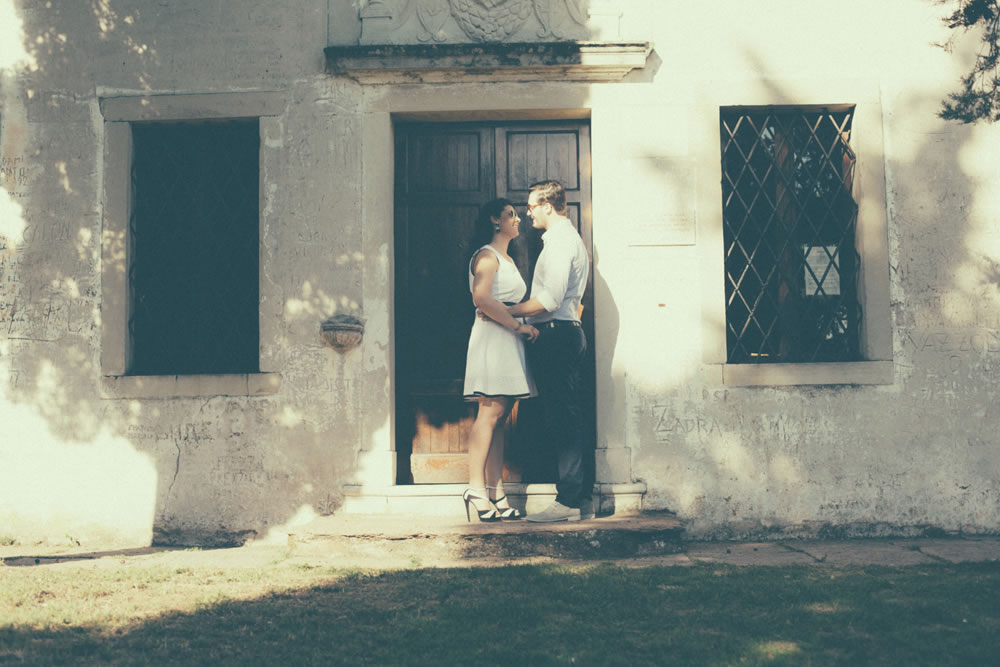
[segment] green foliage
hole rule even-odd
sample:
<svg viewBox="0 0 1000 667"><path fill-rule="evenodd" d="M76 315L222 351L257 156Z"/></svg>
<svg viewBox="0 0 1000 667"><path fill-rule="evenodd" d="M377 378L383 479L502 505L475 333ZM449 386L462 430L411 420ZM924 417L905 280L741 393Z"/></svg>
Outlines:
<svg viewBox="0 0 1000 667"><path fill-rule="evenodd" d="M961 81L960 91L949 94L949 100L944 102L940 114L942 118L970 123L982 120L993 122L1000 120L1000 0L947 0L957 2L958 8L944 20L950 29L963 33L975 28L983 29L982 43L973 68ZM952 38L943 46L949 51L958 33L953 33Z"/></svg>

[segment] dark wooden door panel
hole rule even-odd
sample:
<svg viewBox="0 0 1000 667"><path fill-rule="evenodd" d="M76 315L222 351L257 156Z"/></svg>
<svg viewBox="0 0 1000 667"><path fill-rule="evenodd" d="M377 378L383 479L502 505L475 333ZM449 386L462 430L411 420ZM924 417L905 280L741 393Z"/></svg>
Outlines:
<svg viewBox="0 0 1000 667"><path fill-rule="evenodd" d="M419 228L411 227L407 250L410 256L407 283L407 299L403 306L406 312L407 331L402 343L406 350L407 368L411 388L429 390L433 387L449 391L455 389L448 383L464 375L465 352L456 355L456 350L466 347L474 316L474 310L467 282L461 281L467 269L465 239L468 235L468 221L474 220L479 207L470 205L436 206L428 205L423 208L418 218Z"/></svg>
<svg viewBox="0 0 1000 667"><path fill-rule="evenodd" d="M566 189L568 216L577 227L592 257L590 209L591 194L590 189L589 127L581 123L553 124L540 128L499 127L496 132L497 196L509 199L520 209L523 221L521 237L512 246L511 253L530 285L534 265L542 247L541 234L530 226L530 218L524 213L531 184L540 180L558 179ZM592 298L592 275L583 303Z"/></svg>
<svg viewBox="0 0 1000 667"><path fill-rule="evenodd" d="M470 231L479 207L493 192L492 131L488 128L458 128L446 125L411 126L397 134L397 156L405 163L403 183L397 183L396 254L397 258L396 314L397 320L397 376L402 378L406 393L414 395L452 394L462 389L455 381L464 375L465 351L474 313L465 275Z"/></svg>
<svg viewBox="0 0 1000 667"><path fill-rule="evenodd" d="M567 190L574 191L579 189L580 134L578 128L572 128L562 131L535 131L504 129L498 131L498 147L504 151L505 159L498 159L498 164L506 166L506 185L510 191L526 192L532 183L543 178L553 178L561 181Z"/></svg>
<svg viewBox="0 0 1000 667"><path fill-rule="evenodd" d="M480 167L480 159L489 155L483 155L483 144L491 139L490 135L480 130L460 132L428 129L425 133L409 136L409 158L407 162L407 190L409 195L437 197L445 193L466 193L477 195L483 191L483 180L486 175ZM433 165L434 169L428 169L428 165Z"/></svg>

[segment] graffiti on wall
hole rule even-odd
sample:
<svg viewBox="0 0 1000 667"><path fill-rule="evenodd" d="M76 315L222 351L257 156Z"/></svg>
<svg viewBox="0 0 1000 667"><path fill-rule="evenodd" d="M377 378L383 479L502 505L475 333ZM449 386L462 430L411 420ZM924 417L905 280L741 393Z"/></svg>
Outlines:
<svg viewBox="0 0 1000 667"><path fill-rule="evenodd" d="M27 197L26 189L29 184L30 178L29 170L23 155L4 155L0 160L0 180L2 180L3 186L9 196L16 199Z"/></svg>

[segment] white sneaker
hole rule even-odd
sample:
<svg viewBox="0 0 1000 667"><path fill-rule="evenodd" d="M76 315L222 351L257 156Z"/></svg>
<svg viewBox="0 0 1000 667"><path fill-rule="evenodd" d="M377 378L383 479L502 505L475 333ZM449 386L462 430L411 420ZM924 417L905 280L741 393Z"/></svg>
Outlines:
<svg viewBox="0 0 1000 667"><path fill-rule="evenodd" d="M580 509L567 507L554 500L551 505L540 513L530 514L525 517L528 522L547 522L578 521L581 519Z"/></svg>

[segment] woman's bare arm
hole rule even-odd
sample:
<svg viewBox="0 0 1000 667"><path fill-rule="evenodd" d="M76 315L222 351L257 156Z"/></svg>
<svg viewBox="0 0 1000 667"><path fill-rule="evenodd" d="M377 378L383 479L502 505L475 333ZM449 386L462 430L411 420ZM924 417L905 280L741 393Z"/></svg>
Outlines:
<svg viewBox="0 0 1000 667"><path fill-rule="evenodd" d="M492 297L492 286L499 268L499 259L491 253L480 252L473 261L473 272L474 276L472 291L473 301L478 310L494 321L512 331L526 336L532 341L537 335L537 330L529 325L522 323L509 313L506 306Z"/></svg>

